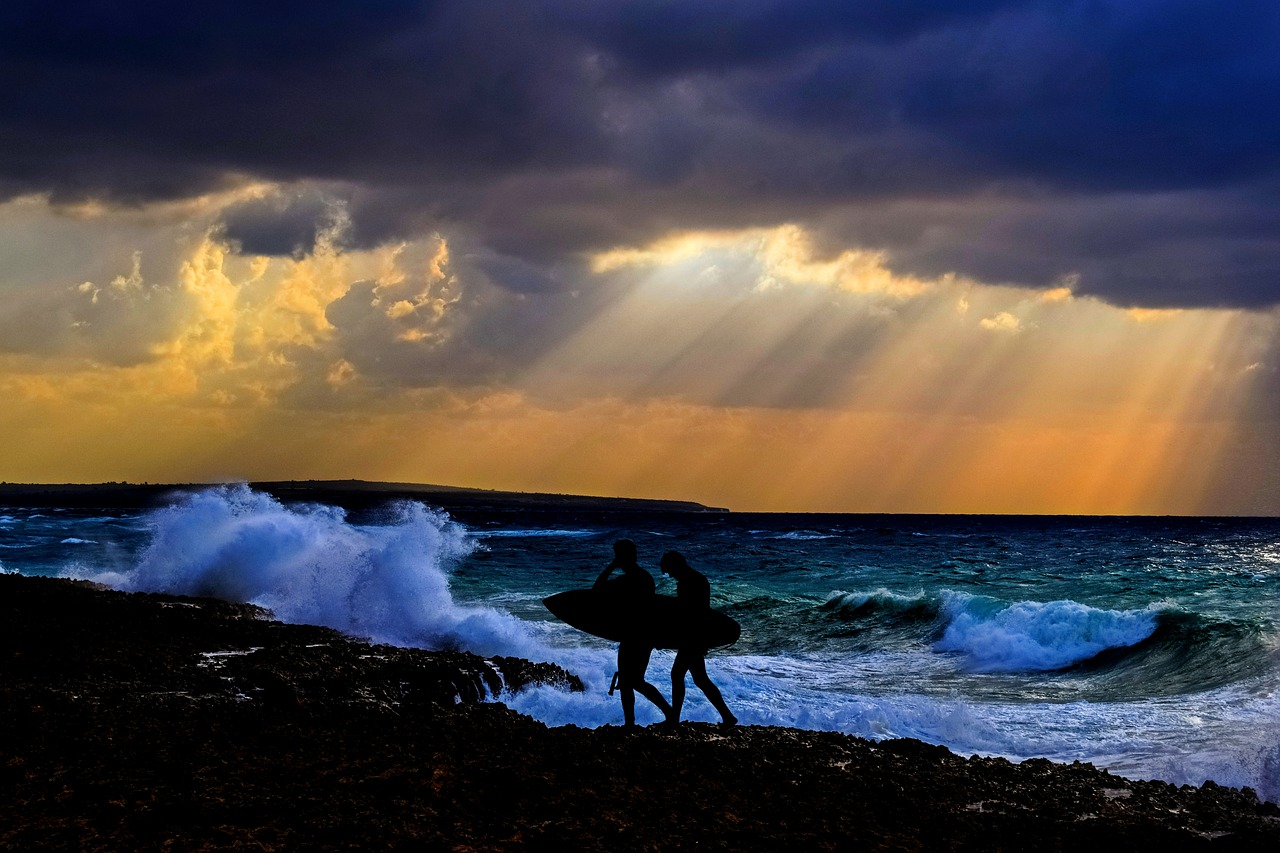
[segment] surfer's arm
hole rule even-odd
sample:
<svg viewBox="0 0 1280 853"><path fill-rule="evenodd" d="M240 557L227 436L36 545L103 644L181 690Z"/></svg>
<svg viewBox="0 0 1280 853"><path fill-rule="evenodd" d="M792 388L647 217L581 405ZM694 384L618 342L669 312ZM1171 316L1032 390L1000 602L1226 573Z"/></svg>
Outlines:
<svg viewBox="0 0 1280 853"><path fill-rule="evenodd" d="M612 563L604 569L594 583L592 588L600 588L608 581L609 577L615 569L615 565Z"/></svg>

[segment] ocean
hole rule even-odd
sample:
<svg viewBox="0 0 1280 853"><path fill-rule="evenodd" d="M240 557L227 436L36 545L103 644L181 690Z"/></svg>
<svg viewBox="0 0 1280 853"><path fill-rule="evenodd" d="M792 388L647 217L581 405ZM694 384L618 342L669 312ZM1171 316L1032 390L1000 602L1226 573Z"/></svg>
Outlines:
<svg viewBox="0 0 1280 853"><path fill-rule="evenodd" d="M354 513L323 505L286 505L241 484L181 495L161 510L0 508L0 571L91 579L120 589L206 595L263 605L282 620L326 625L379 642L510 655L557 663L583 677L586 693L534 688L502 701L550 725L597 726L622 722L620 703L607 689L616 666L614 644L582 634L550 616L540 601L552 593L589 585L611 558L614 539L632 538L663 593L675 588L656 568L661 553L677 549L712 582L713 604L743 625L739 643L710 653L707 670L742 723L838 731L870 738L915 737L960 753L1089 762L1130 778L1254 787L1262 798L1280 802L1280 519L959 516L469 511L456 518L420 503L406 502ZM668 696L672 652L656 651L647 677ZM714 722L719 717L690 683L684 718ZM638 697L638 722L658 722L659 711Z"/></svg>

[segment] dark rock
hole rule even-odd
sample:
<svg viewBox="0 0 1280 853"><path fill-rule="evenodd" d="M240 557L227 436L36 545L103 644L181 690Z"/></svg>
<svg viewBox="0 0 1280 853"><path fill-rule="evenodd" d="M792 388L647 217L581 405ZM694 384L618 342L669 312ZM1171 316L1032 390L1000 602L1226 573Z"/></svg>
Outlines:
<svg viewBox="0 0 1280 853"><path fill-rule="evenodd" d="M508 693L516 693L530 686L550 686L574 692L583 692L585 688L580 678L553 664L542 662L532 662L519 658L498 656L491 659L501 674L504 686Z"/></svg>
<svg viewBox="0 0 1280 853"><path fill-rule="evenodd" d="M124 595L65 581L0 576L0 848L11 849L494 849L537 847L589 850L747 849L992 850L1188 849L1273 850L1280 841L1280 810L1251 791L1127 780L1085 765L958 756L943 748L908 739L874 743L841 734L748 726L725 730L702 722L649 730L549 728L490 699L538 683L581 690L581 681L549 664L370 645L327 629L270 622L258 608L170 596Z"/></svg>

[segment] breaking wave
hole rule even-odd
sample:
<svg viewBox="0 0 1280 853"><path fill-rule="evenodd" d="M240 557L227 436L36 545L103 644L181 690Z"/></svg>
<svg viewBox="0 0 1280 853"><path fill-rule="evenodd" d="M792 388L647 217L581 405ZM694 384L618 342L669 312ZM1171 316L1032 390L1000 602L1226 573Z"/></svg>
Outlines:
<svg viewBox="0 0 1280 853"><path fill-rule="evenodd" d="M1113 610L1096 608L1069 600L1045 602L1025 601L1007 605L997 600L958 592L946 592L942 610L948 624L935 649L963 654L972 670L983 672L1060 670L1090 659L1109 649L1134 646L1151 636L1156 631L1158 614L1167 607L1158 604L1135 610Z"/></svg>
<svg viewBox="0 0 1280 853"><path fill-rule="evenodd" d="M448 571L453 564L476 548L463 526L415 501L391 505L385 525L352 525L340 508L315 505L287 506L242 484L185 494L173 505L150 515L154 533L133 570L98 574L90 578L125 591L147 591L211 597L263 606L283 621L323 625L377 642L429 648L461 648L481 654L535 655L534 641L519 619L493 608L458 606L450 593Z"/></svg>

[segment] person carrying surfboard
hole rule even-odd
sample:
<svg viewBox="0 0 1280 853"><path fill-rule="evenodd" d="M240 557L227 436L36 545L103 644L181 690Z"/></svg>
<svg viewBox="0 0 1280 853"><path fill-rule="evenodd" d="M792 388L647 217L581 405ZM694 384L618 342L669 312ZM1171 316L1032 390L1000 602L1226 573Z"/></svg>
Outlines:
<svg viewBox="0 0 1280 853"><path fill-rule="evenodd" d="M647 612L655 593L655 583L651 574L638 565L636 544L630 540L622 539L613 544L614 558L595 581L593 588L627 601L639 628L639 621ZM655 687L647 682L645 676L654 646L640 636L641 630L635 630L619 642L617 683L620 687L625 726L634 727L635 693L639 693L663 711L667 723L676 721L672 707ZM615 579L610 576L618 569L623 573Z"/></svg>
<svg viewBox="0 0 1280 853"><path fill-rule="evenodd" d="M685 675L692 672L694 682L720 714L723 726L734 726L738 720L728 708L721 693L708 676L705 664L705 658L708 650L705 645L687 644L679 647L672 668L672 713L669 717L669 722L678 722L685 695ZM692 615L710 611L710 585L705 576L691 567L678 551L668 551L660 560L660 570L677 581L677 599Z"/></svg>

